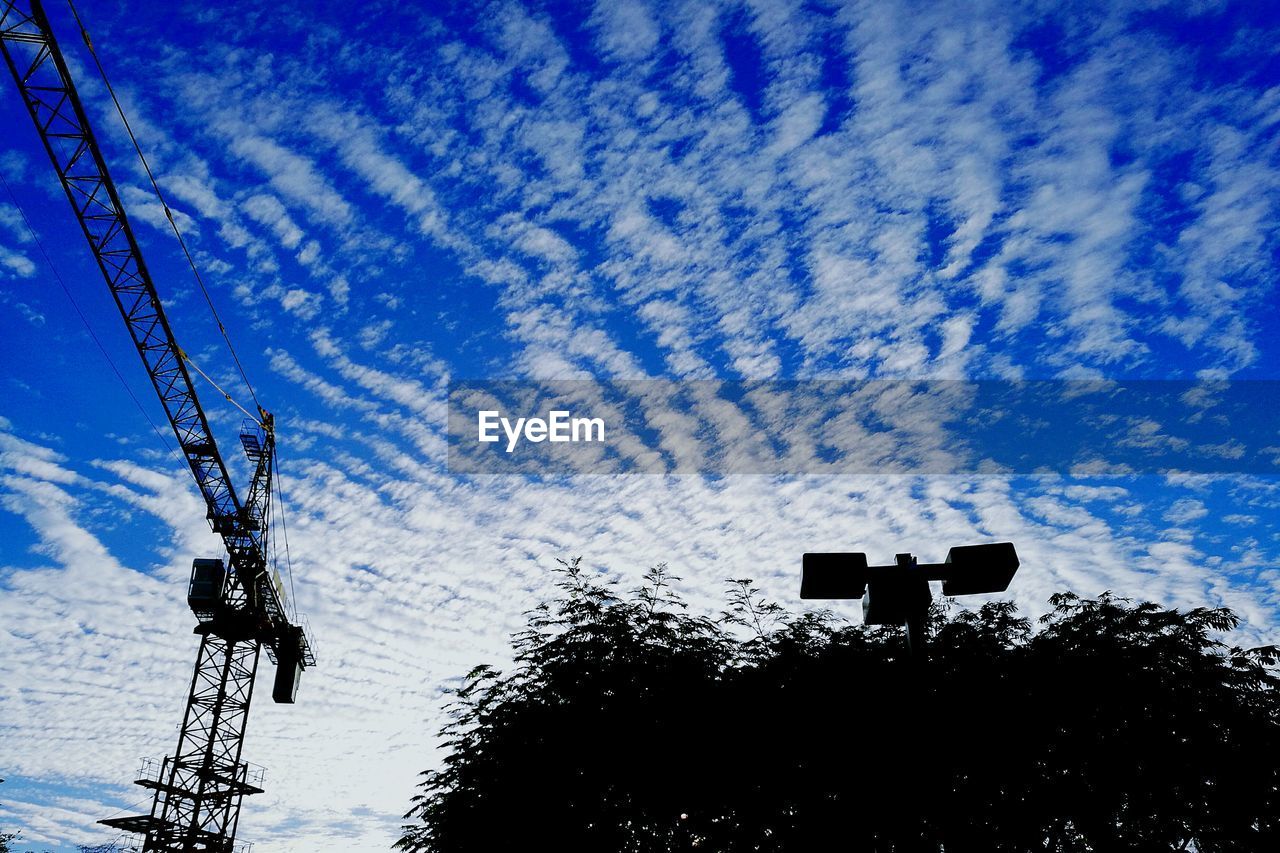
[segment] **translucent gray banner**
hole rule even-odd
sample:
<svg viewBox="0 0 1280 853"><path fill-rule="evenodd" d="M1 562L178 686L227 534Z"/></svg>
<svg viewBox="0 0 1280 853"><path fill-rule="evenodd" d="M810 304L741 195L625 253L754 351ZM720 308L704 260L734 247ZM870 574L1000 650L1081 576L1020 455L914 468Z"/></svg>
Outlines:
<svg viewBox="0 0 1280 853"><path fill-rule="evenodd" d="M565 380L557 381L463 381L450 386L447 465L455 473L545 475L584 474L924 474L945 475L1000 474L1128 475L1172 472L1274 474L1280 472L1280 382L1074 381L619 381Z"/></svg>

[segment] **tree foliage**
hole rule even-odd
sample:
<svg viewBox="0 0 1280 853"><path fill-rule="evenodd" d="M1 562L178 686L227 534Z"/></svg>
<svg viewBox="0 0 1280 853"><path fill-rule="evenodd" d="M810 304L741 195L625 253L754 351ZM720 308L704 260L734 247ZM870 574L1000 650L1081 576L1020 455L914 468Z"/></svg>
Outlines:
<svg viewBox="0 0 1280 853"><path fill-rule="evenodd" d="M0 832L0 853L10 853L11 847L11 843L18 840L20 833L15 832L11 833L7 832ZM0 783L5 782L1 778Z"/></svg>
<svg viewBox="0 0 1280 853"><path fill-rule="evenodd" d="M999 851L1174 850L1224 851L1280 849L1280 709L1275 646L1243 651L1217 639L1238 624L1228 609L1170 610L1105 594L1092 600L1059 593L1036 631L1008 602L953 613L934 608L931 654L924 662L910 660L900 630L839 624L827 614L792 615L761 599L749 580L731 581L729 607L719 620L689 615L663 565L647 573L645 586L624 597L591 578L576 560L563 564L559 599L531 612L528 628L514 638L516 666L506 675L484 665L470 672L459 691L445 735L450 752L440 769L427 772L397 848L418 853L476 853L546 844L559 851L807 851L831 849L897 851L950 849Z"/></svg>

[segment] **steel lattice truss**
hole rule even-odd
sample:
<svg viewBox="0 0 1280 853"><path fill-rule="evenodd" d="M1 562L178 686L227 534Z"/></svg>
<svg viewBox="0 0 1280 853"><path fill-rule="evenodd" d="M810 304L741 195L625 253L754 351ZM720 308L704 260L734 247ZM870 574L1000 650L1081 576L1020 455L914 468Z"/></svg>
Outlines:
<svg viewBox="0 0 1280 853"><path fill-rule="evenodd" d="M39 0L0 0L0 49L154 387L205 502L211 529L221 536L231 562L222 604L196 629L203 635L178 747L160 773L137 782L156 791L151 814L103 822L147 835L144 850L231 853L242 796L261 791L249 781L240 753L261 645L283 666L312 666L314 657L304 630L291 624L284 609L283 594L267 568L266 545L274 464L274 432L270 414L260 410L260 429L241 436L254 470L245 505L238 499L133 232Z"/></svg>
<svg viewBox="0 0 1280 853"><path fill-rule="evenodd" d="M234 642L208 633L202 639L176 755L165 759L159 774L136 782L155 791L151 814L102 821L122 830L147 833L143 851L230 853L233 848L242 796L262 792L249 778L248 766L240 759L261 644L255 641Z"/></svg>
<svg viewBox="0 0 1280 853"><path fill-rule="evenodd" d="M242 506L235 492L138 245L39 0L31 0L25 11L18 2L0 2L0 48L121 314L130 333L204 499L211 528L222 537L232 562L233 601L263 612L272 628L282 629L289 621L267 571L261 531L253 521L266 515L263 505ZM257 500L267 499L267 490L257 490Z"/></svg>

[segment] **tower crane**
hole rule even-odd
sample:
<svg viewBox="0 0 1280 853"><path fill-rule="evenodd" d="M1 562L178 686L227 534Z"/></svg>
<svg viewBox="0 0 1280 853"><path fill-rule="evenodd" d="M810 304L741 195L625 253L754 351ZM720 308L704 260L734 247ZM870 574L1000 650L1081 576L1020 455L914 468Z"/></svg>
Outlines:
<svg viewBox="0 0 1280 853"><path fill-rule="evenodd" d="M150 813L100 821L112 827L145 835L144 851L231 853L234 846L242 797L262 791L241 754L258 661L263 646L277 668L272 693L276 702L293 703L301 671L316 662L305 627L290 620L278 574L270 569L266 554L273 478L276 469L274 419L263 408L241 428L240 440L253 471L244 500L237 495L188 371L186 355L178 345L42 4L37 0L0 0L0 50L149 376L204 501L211 530L221 537L228 559L195 559L187 599L198 621L199 648L176 751L137 783L154 792Z"/></svg>

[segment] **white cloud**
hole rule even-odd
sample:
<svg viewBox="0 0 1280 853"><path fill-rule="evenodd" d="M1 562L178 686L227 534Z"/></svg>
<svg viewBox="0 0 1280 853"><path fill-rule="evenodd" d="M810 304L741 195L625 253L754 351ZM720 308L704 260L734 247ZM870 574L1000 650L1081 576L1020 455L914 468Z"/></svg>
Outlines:
<svg viewBox="0 0 1280 853"><path fill-rule="evenodd" d="M653 11L645 2L610 2L606 0L595 4L591 21L598 29L598 40L603 53L624 61L634 61L648 58L658 45L661 33L658 23L654 20Z"/></svg>
<svg viewBox="0 0 1280 853"><path fill-rule="evenodd" d="M862 3L806 11L784 2L599 4L584 24L498 2L466 33L419 13L412 28L373 41L316 14L276 19L303 37L263 52L230 9L144 57L119 57L131 114L159 151L162 183L189 216L202 266L242 300L226 317L280 411L297 598L315 626L321 664L305 677L298 707L256 709L246 755L270 767L266 795L246 802L241 835L262 851L375 849L393 840L418 772L437 759L444 687L478 661L503 662L523 609L548 593L552 558L579 553L631 584L655 561L670 561L697 609L717 612L725 574L755 573L765 593L794 606L799 558L806 550L865 550L881 561L902 549L940 560L948 545L1009 538L1024 558L1011 595L1033 616L1061 588L1149 597L1176 606L1228 603L1245 613L1249 639L1272 639L1280 595L1269 531L1278 497L1264 481L1177 477L1164 481L810 476L805 478L585 477L543 482L450 476L442 438L444 387L450 375L761 377L1148 375L1202 371L1229 376L1269 353L1259 307L1273 302L1277 175L1271 143L1280 94L1194 78L1187 52L1133 32L1122 6L1065 20L1072 61L1053 69L1020 40L1027 10ZM77 455L100 431L102 413L84 412L51 437L0 420L0 500L13 538L0 563L0 713L17 775L87 787L74 798L4 795L45 843L90 839L93 819L119 807L136 756L168 751L194 649L181 584L192 555L217 550L185 475L114 450ZM753 413L704 399L699 412L741 440L728 453L752 453ZM35 278L24 239L0 206L0 268ZM627 453L671 453L687 419L653 410L656 448L637 440ZM730 62L724 35L731 20L735 37L761 57L753 80ZM49 183L0 157L17 190L54 198ZM1153 446L1171 440L1156 422L1134 424L1128 440ZM129 212L155 225L158 208L128 189ZM35 410L15 383L3 392L15 413ZM57 660L69 693L51 693L49 663ZM1242 529L1231 541L1212 538L1217 518ZM914 447L926 455L936 435L923 428ZM797 437L797 459L817 452Z"/></svg>

